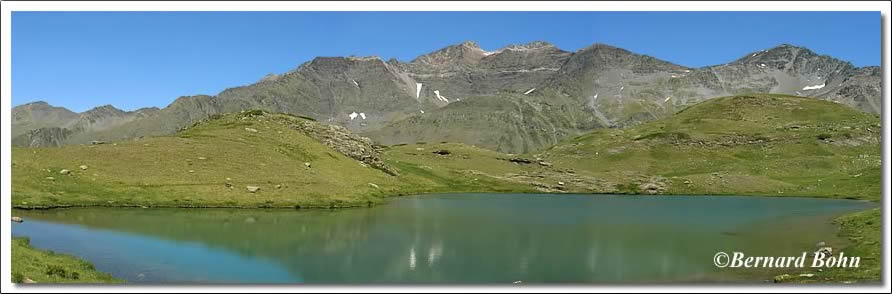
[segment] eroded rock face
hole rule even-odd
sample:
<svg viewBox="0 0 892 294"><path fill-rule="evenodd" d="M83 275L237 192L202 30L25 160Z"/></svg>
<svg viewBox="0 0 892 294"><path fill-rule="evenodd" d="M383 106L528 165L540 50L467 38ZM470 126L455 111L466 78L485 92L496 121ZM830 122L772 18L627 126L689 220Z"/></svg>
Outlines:
<svg viewBox="0 0 892 294"><path fill-rule="evenodd" d="M373 145L371 139L357 135L343 127L334 125L325 125L310 121L303 121L289 123L289 127L298 130L319 141L342 154L359 161L372 167L383 171L388 174L395 176L399 175L397 170L384 163L379 152Z"/></svg>
<svg viewBox="0 0 892 294"><path fill-rule="evenodd" d="M344 155L369 166L380 170L390 175L397 176L399 175L398 171L384 162L379 151L373 144L371 139L354 134L344 127L319 123L311 120L295 117L280 115L273 115L271 116L252 116L247 118L252 119L256 119L260 118L285 125L290 128L298 131L318 141ZM308 168L312 167L311 163L307 162L303 164Z"/></svg>
<svg viewBox="0 0 892 294"><path fill-rule="evenodd" d="M29 131L21 135L16 137L12 141L13 146L35 147L51 147L63 145L67 139L72 133L71 131L65 128L55 127L49 127L45 128L41 128Z"/></svg>

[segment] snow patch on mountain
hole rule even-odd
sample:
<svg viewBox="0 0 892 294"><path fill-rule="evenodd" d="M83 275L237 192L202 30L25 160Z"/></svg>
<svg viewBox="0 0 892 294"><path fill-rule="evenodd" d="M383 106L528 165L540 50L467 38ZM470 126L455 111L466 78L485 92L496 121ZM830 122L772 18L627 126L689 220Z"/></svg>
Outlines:
<svg viewBox="0 0 892 294"><path fill-rule="evenodd" d="M449 103L449 100L445 97L440 95L440 94L439 90L435 90L434 92L437 98L442 101L448 103Z"/></svg>
<svg viewBox="0 0 892 294"><path fill-rule="evenodd" d="M811 90L820 89L826 86L826 82L819 85L809 86L803 87L802 90Z"/></svg>
<svg viewBox="0 0 892 294"><path fill-rule="evenodd" d="M416 83L416 98L417 100L420 96L420 94L422 87L422 83Z"/></svg>

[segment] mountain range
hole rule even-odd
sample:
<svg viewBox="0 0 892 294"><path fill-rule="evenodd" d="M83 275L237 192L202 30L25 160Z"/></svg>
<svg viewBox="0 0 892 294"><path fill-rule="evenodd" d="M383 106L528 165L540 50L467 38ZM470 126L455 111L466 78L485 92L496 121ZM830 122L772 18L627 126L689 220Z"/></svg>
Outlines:
<svg viewBox="0 0 892 294"><path fill-rule="evenodd" d="M470 41L444 48L407 62L377 57L318 57L286 73L266 75L254 84L226 89L215 96L200 95L179 97L165 108L145 108L125 112L108 104L80 113L39 101L17 106L12 109L12 136L14 146L44 147L105 141L131 140L147 136L168 135L218 114L254 109L293 114L344 127L384 145L424 142L459 142L508 153L523 153L537 151L570 137L596 129L622 127L667 117L691 105L716 97L752 93L779 93L833 101L867 113L878 114L882 111L881 72L879 66L855 67L850 63L800 47L785 44L751 53L725 64L695 68L679 65L605 44L596 44L570 53L549 43L540 41L487 51Z"/></svg>

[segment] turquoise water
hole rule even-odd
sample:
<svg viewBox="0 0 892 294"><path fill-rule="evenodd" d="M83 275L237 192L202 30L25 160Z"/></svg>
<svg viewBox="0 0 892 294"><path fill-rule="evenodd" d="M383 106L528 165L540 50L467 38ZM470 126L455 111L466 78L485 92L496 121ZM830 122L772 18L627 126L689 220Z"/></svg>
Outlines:
<svg viewBox="0 0 892 294"><path fill-rule="evenodd" d="M715 268L712 258L719 251L781 256L814 250L815 242L838 242L830 218L839 214L869 208L872 204L859 201L800 198L673 196L456 194L403 197L379 207L341 210L153 209L120 209L104 208L33 211L14 210L13 214L26 218L24 223L13 223L12 235L29 237L33 246L79 256L94 263L97 269L134 283L510 283L611 283L761 281L764 277L757 273Z"/></svg>

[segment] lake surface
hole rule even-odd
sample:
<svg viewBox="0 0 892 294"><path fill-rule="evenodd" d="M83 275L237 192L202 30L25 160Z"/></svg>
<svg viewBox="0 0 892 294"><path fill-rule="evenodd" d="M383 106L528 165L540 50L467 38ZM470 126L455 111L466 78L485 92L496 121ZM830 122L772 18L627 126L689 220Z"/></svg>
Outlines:
<svg viewBox="0 0 892 294"><path fill-rule="evenodd" d="M818 241L839 245L831 218L840 214L869 208L875 204L860 201L823 199L713 196L663 196L452 194L404 197L378 207L338 210L155 209L121 208L61 209L41 211L13 210L13 215L25 217L25 222L12 224L12 235L29 237L33 246L79 256L95 264L97 269L134 283L514 283L612 283L762 281L765 274L716 268L712 257L719 251L743 251L748 255L788 256L814 250Z"/></svg>

